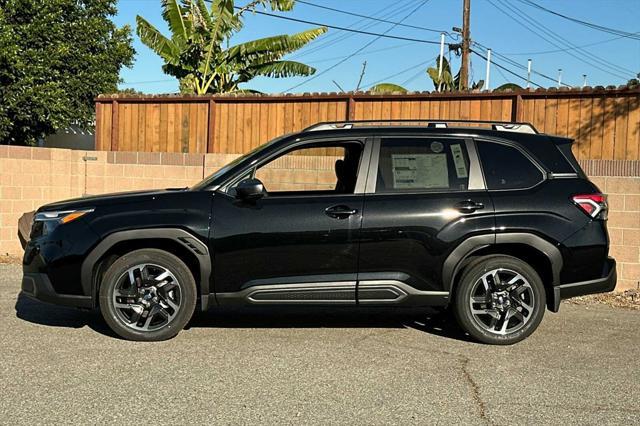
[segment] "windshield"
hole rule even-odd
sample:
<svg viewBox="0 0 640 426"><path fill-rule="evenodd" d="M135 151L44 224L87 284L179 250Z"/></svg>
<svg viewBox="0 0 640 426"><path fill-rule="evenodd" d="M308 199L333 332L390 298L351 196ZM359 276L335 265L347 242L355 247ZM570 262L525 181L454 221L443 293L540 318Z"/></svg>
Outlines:
<svg viewBox="0 0 640 426"><path fill-rule="evenodd" d="M255 156L259 156L258 154L262 151L268 148L288 135L284 135L257 147L245 154L240 156L216 171L197 184L190 188L190 190L203 190L210 186L222 178L225 174L239 165L247 161L251 161L250 159Z"/></svg>

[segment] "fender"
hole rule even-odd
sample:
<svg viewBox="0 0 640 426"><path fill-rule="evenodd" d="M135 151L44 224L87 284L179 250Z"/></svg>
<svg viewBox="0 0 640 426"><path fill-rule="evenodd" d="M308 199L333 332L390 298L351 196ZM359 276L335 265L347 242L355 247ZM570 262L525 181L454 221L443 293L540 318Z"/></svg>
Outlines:
<svg viewBox="0 0 640 426"><path fill-rule="evenodd" d="M560 284L560 272L563 266L562 256L559 250L553 244L534 234L528 233L506 233L500 234L480 235L468 238L455 248L449 255L445 261L443 267L443 285L445 290L450 291L455 277L465 259L474 252L494 244L524 244L532 247L544 254L549 260L551 264L553 280L552 285L554 287Z"/></svg>
<svg viewBox="0 0 640 426"><path fill-rule="evenodd" d="M199 240L192 234L184 230L176 228L153 228L146 229L122 231L111 234L104 238L86 257L82 264L81 271L81 282L84 294L94 296L96 287L92 280L93 272L93 268L100 257L116 244L123 241L146 239L168 239L179 243L195 255L198 260L200 273L201 306L202 310L206 310L208 306L209 296L210 279L212 267L211 260L207 246Z"/></svg>

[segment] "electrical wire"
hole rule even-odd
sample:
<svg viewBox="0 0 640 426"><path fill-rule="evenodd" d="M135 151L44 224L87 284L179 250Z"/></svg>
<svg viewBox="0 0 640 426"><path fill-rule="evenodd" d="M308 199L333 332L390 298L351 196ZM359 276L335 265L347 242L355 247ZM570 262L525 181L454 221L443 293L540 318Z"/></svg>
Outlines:
<svg viewBox="0 0 640 426"><path fill-rule="evenodd" d="M324 37L318 38L310 43L310 48L304 48L301 52L295 53L289 58L294 59L298 59L328 48L334 48L337 44L357 35L356 33L339 31ZM413 6L410 2L404 5L398 7L397 4L390 4L384 7L373 14L373 16L380 16L384 18L391 18L401 14L409 10ZM363 18L347 26L346 28L362 30L367 30L380 24L376 22L371 22L360 25L358 25L367 20ZM397 7L393 11L386 13L385 12L396 5Z"/></svg>
<svg viewBox="0 0 640 426"><path fill-rule="evenodd" d="M561 48L563 49L548 50L542 51L520 52L503 52L503 54L508 55L515 56L538 55L557 53L561 52L565 52L573 48ZM583 48L590 47L607 43L625 38L625 36L617 36L617 37L577 46L579 48Z"/></svg>
<svg viewBox="0 0 640 426"><path fill-rule="evenodd" d="M526 71L527 67L523 65L518 63L512 59L492 49L492 54L493 58L492 63L495 62L495 58L501 59L506 62L515 67ZM558 79L556 79L538 71L532 70L532 74L536 75L540 77L556 83ZM487 47L478 42L474 41L473 44L486 52L488 49ZM568 87L573 87L565 83L562 83L563 86ZM537 85L541 88L543 86Z"/></svg>
<svg viewBox="0 0 640 426"><path fill-rule="evenodd" d="M401 48L403 47L412 46L415 42L407 42L409 43L404 43L383 48L372 50L364 51L352 56L359 56L382 52ZM333 57L314 60L305 61L305 63L312 64L330 61L340 59L342 59L350 55L344 55L342 56L337 56Z"/></svg>
<svg viewBox="0 0 640 426"><path fill-rule="evenodd" d="M527 81L527 78L523 77L511 70L502 65L496 61L492 58L492 64L497 67L514 76L522 80ZM486 61L487 61L487 56L484 55L480 53L473 49L471 49L471 52L478 56ZM538 87L542 88L543 86L531 81L531 85L532 84Z"/></svg>
<svg viewBox="0 0 640 426"><path fill-rule="evenodd" d="M491 0L487 0L491 5L504 14L529 31L556 47L562 48L562 45L556 40L560 40L560 43L565 43L572 44L567 40L562 38L551 32L527 16L520 10L512 8L509 4L500 0L496 0L504 7L500 7ZM575 53L569 49L566 53L578 60L590 66L610 74L622 80L627 80L627 77L610 69L603 68L599 65ZM545 32L549 36L546 36L531 28L529 24ZM522 17L529 25L521 21L517 16ZM505 10L507 9L514 13L517 17ZM552 39L555 38L556 42Z"/></svg>
<svg viewBox="0 0 640 426"><path fill-rule="evenodd" d="M364 88L369 88L375 85L386 81L413 70L419 67L421 67L435 60L438 56L434 57L416 64L390 75L375 81L367 83L361 86Z"/></svg>
<svg viewBox="0 0 640 426"><path fill-rule="evenodd" d="M382 33L376 33L374 32L357 30L339 26L313 21L284 16L262 11L254 11L254 13L265 16L268 16L280 19L317 26L322 26L338 30L373 36L380 38L384 38L409 41L426 44L440 45L439 41L426 40L414 38L390 35L386 32ZM240 9L240 7L234 6L236 8Z"/></svg>
<svg viewBox="0 0 640 426"><path fill-rule="evenodd" d="M523 10L512 4L508 4L503 0L496 0L508 7L517 14L521 15L540 29L553 38L561 43L566 43L572 48L579 52L584 56L606 67L614 68L623 75L625 72L635 76L635 71L629 69L617 64L613 63L577 46L569 40L533 18L534 17L527 16Z"/></svg>
<svg viewBox="0 0 640 426"><path fill-rule="evenodd" d="M587 27L604 32L638 40L640 40L640 33L634 33L617 29L596 24L565 15L542 6L530 0L518 0L519 2L530 6L562 18Z"/></svg>
<svg viewBox="0 0 640 426"><path fill-rule="evenodd" d="M320 5L308 1L302 0L296 0L296 3L299 3L322 9L336 12L352 16L359 17L380 22L395 24L398 26L432 32L449 34L447 31L443 30L436 29L424 27L396 22L384 19L381 19L370 16L360 14L339 9L331 7Z"/></svg>
<svg viewBox="0 0 640 426"><path fill-rule="evenodd" d="M392 24L386 31L381 34L379 34L372 40L371 40L348 56L326 69L285 90L285 92L288 92L302 86L315 79L323 75L347 61L357 54L364 50L371 45L377 41L381 38L386 36L392 30L397 27L397 24ZM401 23L412 15L419 9L428 3L431 0L424 0L419 4L400 20ZM437 41L435 44L439 44Z"/></svg>

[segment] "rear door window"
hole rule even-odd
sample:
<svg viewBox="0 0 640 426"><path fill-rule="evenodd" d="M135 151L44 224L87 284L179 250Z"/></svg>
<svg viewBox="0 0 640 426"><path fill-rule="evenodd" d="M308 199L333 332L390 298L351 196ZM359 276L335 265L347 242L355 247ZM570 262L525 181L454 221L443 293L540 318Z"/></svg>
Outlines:
<svg viewBox="0 0 640 426"><path fill-rule="evenodd" d="M464 139L422 138L382 138L379 158L376 187L376 193L437 191L467 191L469 182L469 159Z"/></svg>
<svg viewBox="0 0 640 426"><path fill-rule="evenodd" d="M492 190L500 190L523 189L529 188L537 184L542 181L544 177L540 169L523 153L515 147L493 142L483 141L477 141L477 147L485 178L487 189Z"/></svg>

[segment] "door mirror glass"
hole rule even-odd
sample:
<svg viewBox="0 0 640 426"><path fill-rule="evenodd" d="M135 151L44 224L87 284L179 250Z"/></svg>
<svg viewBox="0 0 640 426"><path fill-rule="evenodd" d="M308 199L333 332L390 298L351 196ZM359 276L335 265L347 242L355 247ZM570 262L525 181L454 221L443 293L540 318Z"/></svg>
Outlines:
<svg viewBox="0 0 640 426"><path fill-rule="evenodd" d="M239 184L235 187L236 193L236 198L243 200L256 200L261 198L265 196L266 194L263 183L258 179L246 179L238 183Z"/></svg>

